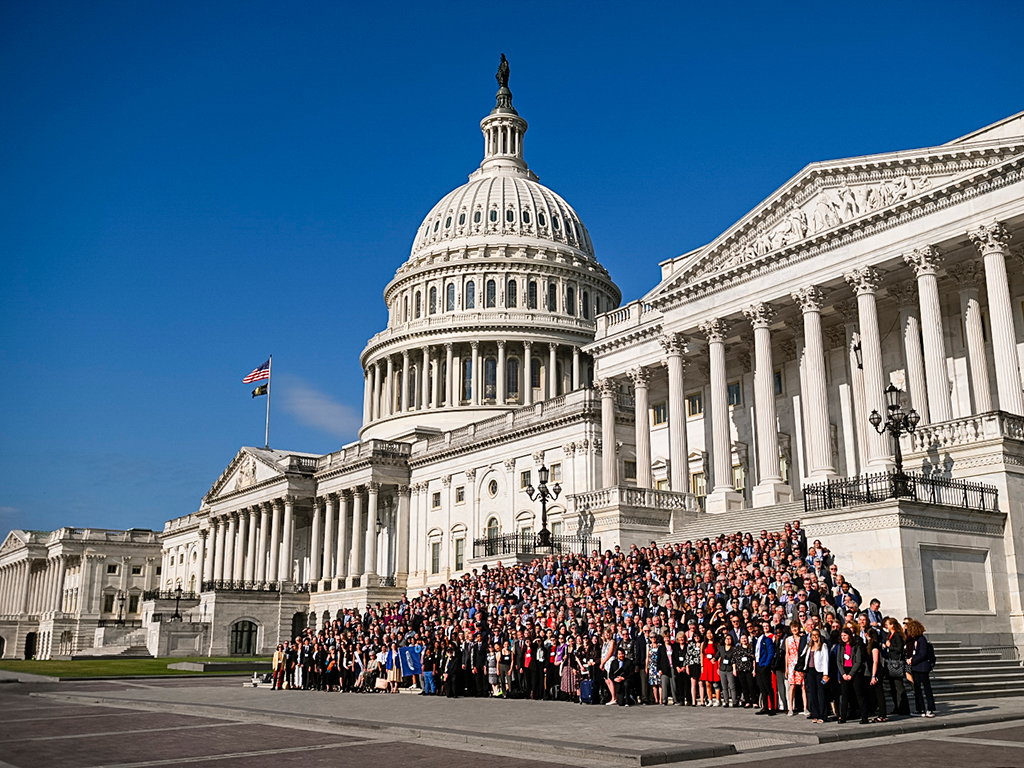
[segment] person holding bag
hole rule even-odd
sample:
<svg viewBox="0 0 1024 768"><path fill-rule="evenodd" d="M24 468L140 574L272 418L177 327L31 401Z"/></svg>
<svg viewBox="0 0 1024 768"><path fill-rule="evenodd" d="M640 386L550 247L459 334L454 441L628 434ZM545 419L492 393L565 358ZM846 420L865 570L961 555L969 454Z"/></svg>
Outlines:
<svg viewBox="0 0 1024 768"><path fill-rule="evenodd" d="M905 657L905 634L898 620L893 617L886 617L883 622L883 626L886 633L884 642L880 645L883 651L886 676L889 682L889 692L893 705L892 716L910 716L910 708L906 685L906 677L907 663Z"/></svg>
<svg viewBox="0 0 1024 768"><path fill-rule="evenodd" d="M908 637L907 653L910 666L911 678L914 686L915 708L916 715L931 718L935 716L935 704L929 677L935 665L934 649L925 636L925 628L919 621L909 618L903 623Z"/></svg>

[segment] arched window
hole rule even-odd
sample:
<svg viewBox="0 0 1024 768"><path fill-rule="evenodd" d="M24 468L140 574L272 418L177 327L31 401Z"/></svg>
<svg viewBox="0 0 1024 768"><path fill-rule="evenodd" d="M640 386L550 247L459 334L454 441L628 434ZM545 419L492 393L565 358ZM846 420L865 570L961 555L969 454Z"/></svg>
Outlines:
<svg viewBox="0 0 1024 768"><path fill-rule="evenodd" d="M416 291L414 298L414 315L415 319L419 319L421 315L422 311L422 297L420 292Z"/></svg>
<svg viewBox="0 0 1024 768"><path fill-rule="evenodd" d="M538 294L537 283L535 280L531 280L528 284L527 308L537 310L538 300Z"/></svg>
<svg viewBox="0 0 1024 768"><path fill-rule="evenodd" d="M409 300L407 295L403 299L403 321L408 322L410 318L409 315Z"/></svg>
<svg viewBox="0 0 1024 768"><path fill-rule="evenodd" d="M507 282L506 293L506 308L515 308L517 305L517 285L514 279Z"/></svg>
<svg viewBox="0 0 1024 768"><path fill-rule="evenodd" d="M520 394L520 362L518 358L511 358L506 361L507 382L506 383L506 394L508 399L514 401L518 401Z"/></svg>
<svg viewBox="0 0 1024 768"><path fill-rule="evenodd" d="M428 304L429 310L428 310L431 315L436 313L437 309L437 290L436 286L432 286L429 291L429 299Z"/></svg>
<svg viewBox="0 0 1024 768"><path fill-rule="evenodd" d="M550 283L548 290L548 310L552 312L557 311L557 287L554 283Z"/></svg>
<svg viewBox="0 0 1024 768"><path fill-rule="evenodd" d="M587 291L583 291L582 296L582 315L584 319L590 319L590 315L589 294Z"/></svg>
<svg viewBox="0 0 1024 768"><path fill-rule="evenodd" d="M531 368L531 384L532 388L537 389L542 386L542 370L541 372L542 361L538 358L533 358Z"/></svg>
<svg viewBox="0 0 1024 768"><path fill-rule="evenodd" d="M484 384L483 395L485 399L492 401L496 399L497 362L494 358L489 357L485 359Z"/></svg>
<svg viewBox="0 0 1024 768"><path fill-rule="evenodd" d="M446 289L446 304L445 311L451 312L455 310L456 298L455 285L452 283L448 283Z"/></svg>
<svg viewBox="0 0 1024 768"><path fill-rule="evenodd" d="M441 360L439 365L440 371L439 392L438 394L439 402L435 403L435 407L439 407L441 403L447 402L448 398L449 384L449 379L446 360Z"/></svg>
<svg viewBox="0 0 1024 768"><path fill-rule="evenodd" d="M506 222L513 223L515 219L515 214L514 210L510 208L506 212Z"/></svg>
<svg viewBox="0 0 1024 768"><path fill-rule="evenodd" d="M546 226L546 219L545 215L542 210L541 212L538 212L538 221L540 226L542 227Z"/></svg>
<svg viewBox="0 0 1024 768"><path fill-rule="evenodd" d="M492 517L487 521L486 534L486 538L493 540L499 536L500 525L497 517Z"/></svg>
<svg viewBox="0 0 1024 768"><path fill-rule="evenodd" d="M474 223L480 223L482 218L481 211L477 210L474 214L473 219Z"/></svg>
<svg viewBox="0 0 1024 768"><path fill-rule="evenodd" d="M465 224L466 216L465 212L460 213L460 214L458 222L459 226L461 226Z"/></svg>
<svg viewBox="0 0 1024 768"><path fill-rule="evenodd" d="M230 633L230 654L235 655L255 655L256 651L257 633L257 625L253 622L246 620L240 620L231 626Z"/></svg>
<svg viewBox="0 0 1024 768"><path fill-rule="evenodd" d="M472 399L472 382L473 378L472 363L472 359L467 358L462 361L463 368L462 399L468 401Z"/></svg>
<svg viewBox="0 0 1024 768"><path fill-rule="evenodd" d="M498 218L498 212L496 209L492 209L489 214L489 218L491 222L497 222Z"/></svg>
<svg viewBox="0 0 1024 768"><path fill-rule="evenodd" d="M522 213L522 219L524 224L530 224L531 221L530 212L529 210L524 210Z"/></svg>
<svg viewBox="0 0 1024 768"><path fill-rule="evenodd" d="M471 281L466 284L465 309L471 309L475 308L475 283Z"/></svg>
<svg viewBox="0 0 1024 768"><path fill-rule="evenodd" d="M595 313L600 314L602 310L601 307L601 298L599 294L595 298Z"/></svg>
<svg viewBox="0 0 1024 768"><path fill-rule="evenodd" d="M491 279L486 282L486 291L485 304L486 308L494 308L496 305L496 285L495 280Z"/></svg>
<svg viewBox="0 0 1024 768"><path fill-rule="evenodd" d="M576 296L574 287L570 286L566 288L566 309L568 314L572 316L576 316L576 303L575 298Z"/></svg>

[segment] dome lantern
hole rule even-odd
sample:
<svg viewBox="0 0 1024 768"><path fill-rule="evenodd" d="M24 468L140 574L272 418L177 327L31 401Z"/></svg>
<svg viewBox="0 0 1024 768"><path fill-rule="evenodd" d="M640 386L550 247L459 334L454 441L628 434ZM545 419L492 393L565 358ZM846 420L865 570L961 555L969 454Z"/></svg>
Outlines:
<svg viewBox="0 0 1024 768"><path fill-rule="evenodd" d="M512 104L512 94L508 87L509 68L506 56L502 54L499 69L496 75L499 85L499 89L496 95L496 105L489 115L482 120L480 125L484 136L484 158L479 171L487 171L492 169L521 174L536 179L535 175L529 170L523 158L523 137L528 127L527 122L519 116Z"/></svg>

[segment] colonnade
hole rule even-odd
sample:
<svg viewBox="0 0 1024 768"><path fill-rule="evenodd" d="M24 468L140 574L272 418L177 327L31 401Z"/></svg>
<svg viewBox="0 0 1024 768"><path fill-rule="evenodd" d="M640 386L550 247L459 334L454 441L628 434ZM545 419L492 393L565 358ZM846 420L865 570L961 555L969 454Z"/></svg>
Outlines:
<svg viewBox="0 0 1024 768"><path fill-rule="evenodd" d="M792 490L782 483L774 387L773 326L780 305L798 306L801 320L787 324L799 361L807 476L814 481L838 475L831 443L825 333L821 317L830 293L816 284L792 292L786 301L756 302L741 311L753 334L754 420L758 462L758 482L751 496L755 507L792 500ZM1000 410L1024 416L1024 404L1005 261L1009 236L1005 226L999 222L973 229L968 235L983 258L983 269L970 259L951 266L949 272L959 285L974 413L984 413L993 407L980 314L979 279L984 271ZM669 333L661 338L668 375L668 416L671 489L689 492L686 422L686 382L688 340L692 334L706 342L706 376L710 401L702 412L712 420L709 451L714 484L707 500L707 511L726 511L744 503L733 485L728 383L725 359L726 340L737 331L737 318L713 317L700 324L696 331ZM924 424L951 420L953 413L937 275L944 257L936 247L922 246L903 256L917 279L910 284L892 284L889 291L898 301L908 393ZM867 265L842 275L856 299L839 305L846 315L845 327L835 328L847 340L857 421L865 421L872 410L885 414L884 390L886 385L876 299L885 273ZM663 367L659 364L636 367L627 373L634 390L637 486L652 487L648 388L652 376ZM619 384L611 378L598 383L602 394L603 484L607 487L619 484L615 446L614 409ZM893 467L889 438L870 428L858 430L866 471L880 471Z"/></svg>
<svg viewBox="0 0 1024 768"><path fill-rule="evenodd" d="M57 555L45 559L25 560L7 565L0 570L0 615L28 614L32 615L69 610L65 588L65 580L69 564L69 555Z"/></svg>
<svg viewBox="0 0 1024 768"><path fill-rule="evenodd" d="M369 365L364 373L364 424L404 413L432 409L487 405L527 405L584 386L584 364L579 347L550 342L512 341L481 342L474 341L428 345L382 356ZM559 364L563 372L559 378Z"/></svg>

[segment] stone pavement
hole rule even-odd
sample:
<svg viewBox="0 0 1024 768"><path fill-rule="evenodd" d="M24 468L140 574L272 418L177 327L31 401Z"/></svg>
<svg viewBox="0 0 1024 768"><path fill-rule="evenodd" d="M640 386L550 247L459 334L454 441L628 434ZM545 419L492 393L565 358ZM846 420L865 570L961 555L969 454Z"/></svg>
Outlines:
<svg viewBox="0 0 1024 768"><path fill-rule="evenodd" d="M1024 699L991 699L944 704L935 720L912 718L865 726L856 724L816 726L802 717L762 717L745 710L668 707L600 707L551 702L427 698L409 695L337 694L245 688L238 680L165 680L0 685L0 705L6 714L0 728L0 755L5 763L23 768L58 764L76 768L98 766L182 765L197 761L218 766L244 763L248 766L328 763L340 765L388 759L403 764L452 767L475 764L486 754L488 765L512 766L587 765L647 765L686 761L693 766L776 765L783 756L822 753L851 759L882 744L913 759L916 766L972 764L1024 767Z"/></svg>

